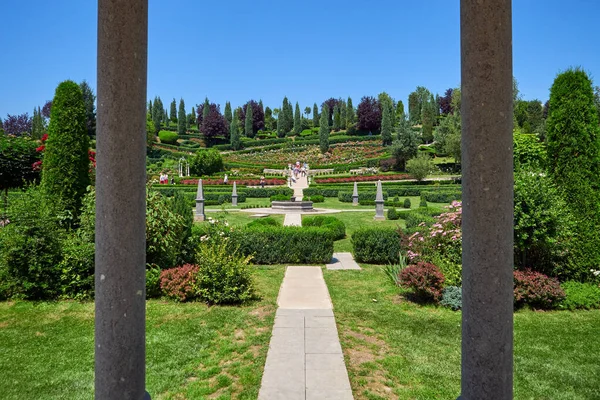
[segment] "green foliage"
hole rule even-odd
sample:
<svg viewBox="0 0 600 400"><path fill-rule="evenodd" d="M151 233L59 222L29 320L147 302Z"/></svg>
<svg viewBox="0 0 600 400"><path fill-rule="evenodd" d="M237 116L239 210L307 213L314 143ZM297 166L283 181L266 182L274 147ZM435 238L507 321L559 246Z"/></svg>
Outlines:
<svg viewBox="0 0 600 400"><path fill-rule="evenodd" d="M348 96L346 111L346 116L345 127L348 131L352 125L353 126L354 126L356 122L356 117L355 110L352 103L352 99Z"/></svg>
<svg viewBox="0 0 600 400"><path fill-rule="evenodd" d="M306 198L307 201L311 201L314 203L323 203L325 199L324 196L316 194Z"/></svg>
<svg viewBox="0 0 600 400"><path fill-rule="evenodd" d="M434 99L432 94L430 94L424 98L421 103L421 110L422 132L422 137L425 142L428 143L433 140L433 127L435 123L435 116L437 104Z"/></svg>
<svg viewBox="0 0 600 400"><path fill-rule="evenodd" d="M58 209L70 216L76 222L82 198L90 181L89 169L90 163L88 154L89 146L89 139L86 128L86 113L81 90L77 83L70 81L64 81L57 86L52 105L51 116L43 161L42 180L42 187L57 203Z"/></svg>
<svg viewBox="0 0 600 400"><path fill-rule="evenodd" d="M190 240L192 235L192 229L194 218L192 210L186 197L181 191L175 191L174 196L168 201L170 202L169 207L172 212L180 216L182 225L182 232L180 236L181 244L179 251L178 251L176 264L180 265L193 262L195 254L195 244Z"/></svg>
<svg viewBox="0 0 600 400"><path fill-rule="evenodd" d="M406 258L400 252L398 259L398 263L391 263L386 265L383 269L386 275L395 286L400 286L400 274L402 270L406 268L407 264L406 263Z"/></svg>
<svg viewBox="0 0 600 400"><path fill-rule="evenodd" d="M289 201L291 198L291 196L288 196L284 194L275 194L270 196L270 201Z"/></svg>
<svg viewBox="0 0 600 400"><path fill-rule="evenodd" d="M249 102L246 108L245 117L245 135L250 138L254 138L253 123L253 112L251 103Z"/></svg>
<svg viewBox="0 0 600 400"><path fill-rule="evenodd" d="M195 176L202 176L211 175L215 173L219 172L223 170L223 159L219 151L214 149L203 149L196 152L196 153L190 164L190 173Z"/></svg>
<svg viewBox="0 0 600 400"><path fill-rule="evenodd" d="M163 268L170 268L176 264L182 242L182 237L185 228L183 220L183 217L171 211L169 201L161 196L158 192L148 190L146 200L146 262L149 264L155 264Z"/></svg>
<svg viewBox="0 0 600 400"><path fill-rule="evenodd" d="M199 270L197 274L197 288L198 297L210 304L229 304L240 303L256 298L254 284L249 264L251 256L242 256L232 249L225 243L215 245L200 245L198 253Z"/></svg>
<svg viewBox="0 0 600 400"><path fill-rule="evenodd" d="M547 134L548 170L558 189L567 202L576 220L577 260L583 271L600 265L600 216L600 127L591 82L586 73L579 69L569 69L556 77L550 91L549 110L546 127Z"/></svg>
<svg viewBox="0 0 600 400"><path fill-rule="evenodd" d="M267 217L265 218L260 218L253 221L252 221L246 225L247 228L260 227L270 226L279 227L283 225L277 220L271 217Z"/></svg>
<svg viewBox="0 0 600 400"><path fill-rule="evenodd" d="M0 135L0 190L5 190L11 188L16 188L21 187L28 182L34 181L39 177L39 173L32 168L32 165L39 160L39 156L36 150L37 144L25 136L19 137Z"/></svg>
<svg viewBox="0 0 600 400"><path fill-rule="evenodd" d="M307 217L303 218L302 222L302 226L307 227L321 227L330 230L332 240L340 240L345 238L346 234L345 224L338 219L332 216L316 216L312 217Z"/></svg>
<svg viewBox="0 0 600 400"><path fill-rule="evenodd" d="M177 104L175 99L174 98L170 105L170 111L169 118L170 116L170 121L174 123L178 123L177 108Z"/></svg>
<svg viewBox="0 0 600 400"><path fill-rule="evenodd" d="M147 264L146 269L146 298L153 298L160 297L161 293L160 281L161 271L160 267L154 264Z"/></svg>
<svg viewBox="0 0 600 400"><path fill-rule="evenodd" d="M400 214L398 213L394 207L388 209L387 218L389 220L397 220L400 218Z"/></svg>
<svg viewBox="0 0 600 400"><path fill-rule="evenodd" d="M89 137L95 137L96 133L96 116L95 105L96 97L92 89L89 85L85 79L80 84L81 89L85 106L86 120L86 127L87 133Z"/></svg>
<svg viewBox="0 0 600 400"><path fill-rule="evenodd" d="M233 150L240 150L241 148L241 141L238 123L237 112L236 114L233 118L230 124L230 140L231 146Z"/></svg>
<svg viewBox="0 0 600 400"><path fill-rule="evenodd" d="M318 107L316 103L314 103L313 108L313 127L319 127L319 116Z"/></svg>
<svg viewBox="0 0 600 400"><path fill-rule="evenodd" d="M361 262L377 264L386 264L396 261L400 252L400 242L398 232L392 229L382 228L362 228L355 231L352 237L353 252L356 259Z"/></svg>
<svg viewBox="0 0 600 400"><path fill-rule="evenodd" d="M90 241L78 234L74 233L65 238L61 243L62 251L62 259L58 265L61 275L60 294L63 298L86 299L93 297L94 289L95 247L94 242Z"/></svg>
<svg viewBox="0 0 600 400"><path fill-rule="evenodd" d="M178 127L177 131L179 135L183 135L186 134L187 122L187 118L185 108L185 104L183 99L180 99L178 112L177 121Z"/></svg>
<svg viewBox="0 0 600 400"><path fill-rule="evenodd" d="M179 137L177 133L172 131L169 131L161 130L158 135L159 138L161 143L170 144L176 145Z"/></svg>
<svg viewBox="0 0 600 400"><path fill-rule="evenodd" d="M230 249L238 248L242 255L251 255L255 264L270 264L293 263L298 265L316 263L326 263L331 260L333 253L333 241L329 229L313 227L253 227L249 229L244 229L232 231Z"/></svg>
<svg viewBox="0 0 600 400"><path fill-rule="evenodd" d="M392 125L393 127L392 119L392 115L390 110L387 104L382 104L383 112L382 118L381 129L382 142L384 146L392 145Z"/></svg>
<svg viewBox="0 0 600 400"><path fill-rule="evenodd" d="M514 165L515 171L522 169L542 169L546 166L547 158L546 147L544 143L540 141L536 135L532 134L523 134L516 131L513 135L514 151L513 149L514 159Z"/></svg>
<svg viewBox="0 0 600 400"><path fill-rule="evenodd" d="M293 131L294 135L299 135L302 130L301 121L302 116L301 118L300 108L298 102L296 102L294 116Z"/></svg>
<svg viewBox="0 0 600 400"><path fill-rule="evenodd" d="M442 293L442 298L440 302L442 306L450 308L455 311L456 311L462 308L462 291L461 287L453 286L447 286Z"/></svg>
<svg viewBox="0 0 600 400"><path fill-rule="evenodd" d="M521 271L518 270L513 272L514 278L514 298L515 306L519 307L524 305L528 305L535 308L544 309L556 308L561 301L565 298L565 294L560 285L557 279L549 277L541 273L529 270Z"/></svg>
<svg viewBox="0 0 600 400"><path fill-rule="evenodd" d="M32 186L27 189L25 195L14 198L8 209L8 216L10 223L0 229L0 298L19 298L35 300L50 299L56 298L60 293L61 276L60 263L62 256L61 242L65 234L57 219L57 211L55 205L44 191Z"/></svg>
<svg viewBox="0 0 600 400"><path fill-rule="evenodd" d="M330 132L328 123L329 117L329 111L327 106L325 105L322 110L320 121L319 136L319 144L321 153L326 153L329 149L329 136Z"/></svg>
<svg viewBox="0 0 600 400"><path fill-rule="evenodd" d="M411 207L411 200L409 198L405 198L403 204L403 208L408 209L412 208Z"/></svg>
<svg viewBox="0 0 600 400"><path fill-rule="evenodd" d="M566 297L560 305L560 308L570 310L581 309L585 309L587 310L600 308L600 287L594 284L577 282L578 281L566 281L561 286L565 293Z"/></svg>
<svg viewBox="0 0 600 400"><path fill-rule="evenodd" d="M406 161L416 156L418 150L419 140L416 133L412 128L407 120L401 118L398 123L397 134L397 139L393 142L392 153L396 162L395 166L397 170L404 170L406 166Z"/></svg>
<svg viewBox="0 0 600 400"><path fill-rule="evenodd" d="M334 107L333 112L333 127L332 125L333 130L337 132L341 129L341 115L340 108L338 104L337 103Z"/></svg>
<svg viewBox="0 0 600 400"><path fill-rule="evenodd" d="M432 159L426 154L422 153L417 155L417 157L407 161L406 169L413 177L415 179L420 182L421 181L434 171L434 165Z"/></svg>

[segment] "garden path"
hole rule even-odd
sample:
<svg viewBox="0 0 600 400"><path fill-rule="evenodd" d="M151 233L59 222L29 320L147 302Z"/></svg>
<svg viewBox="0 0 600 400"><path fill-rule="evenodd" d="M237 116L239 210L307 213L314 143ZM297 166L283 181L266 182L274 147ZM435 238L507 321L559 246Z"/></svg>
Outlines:
<svg viewBox="0 0 600 400"><path fill-rule="evenodd" d="M330 296L320 267L302 266L288 266L280 290L277 302L278 307L258 398L260 400L307 400L311 399L352 400L353 397L335 322Z"/></svg>

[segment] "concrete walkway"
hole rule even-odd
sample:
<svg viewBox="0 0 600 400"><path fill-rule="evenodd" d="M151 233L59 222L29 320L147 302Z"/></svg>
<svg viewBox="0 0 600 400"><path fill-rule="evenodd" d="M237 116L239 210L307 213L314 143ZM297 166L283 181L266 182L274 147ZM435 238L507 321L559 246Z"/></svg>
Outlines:
<svg viewBox="0 0 600 400"><path fill-rule="evenodd" d="M320 267L293 267L288 267L278 297L278 308L258 398L260 400L352 400L353 398L333 313L331 300Z"/></svg>
<svg viewBox="0 0 600 400"><path fill-rule="evenodd" d="M302 215L299 213L288 213L286 214L285 214L283 226L302 226Z"/></svg>
<svg viewBox="0 0 600 400"><path fill-rule="evenodd" d="M327 264L326 267L329 270L361 270L361 268L356 262L353 257L352 253L346 252L341 252L339 253L333 253L333 257L331 263Z"/></svg>

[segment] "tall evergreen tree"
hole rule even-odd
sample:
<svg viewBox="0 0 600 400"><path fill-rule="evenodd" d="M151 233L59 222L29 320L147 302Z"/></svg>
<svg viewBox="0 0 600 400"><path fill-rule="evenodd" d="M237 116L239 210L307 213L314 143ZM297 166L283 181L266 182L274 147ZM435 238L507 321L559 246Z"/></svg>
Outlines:
<svg viewBox="0 0 600 400"><path fill-rule="evenodd" d="M394 100L385 92L383 92L378 95L378 98L379 104L381 108L382 115L383 117L383 111L384 107L388 109L390 114L390 118L392 126L396 125L395 124L395 123Z"/></svg>
<svg viewBox="0 0 600 400"><path fill-rule="evenodd" d="M345 129L346 122L347 106L346 102L342 99L339 100L340 118L340 129Z"/></svg>
<svg viewBox="0 0 600 400"><path fill-rule="evenodd" d="M412 124L417 124L421 122L421 109L419 101L419 96L415 91L409 94L408 101L409 119Z"/></svg>
<svg viewBox="0 0 600 400"><path fill-rule="evenodd" d="M396 107L396 121L399 123L400 120L405 118L404 104L401 100L397 102Z"/></svg>
<svg viewBox="0 0 600 400"><path fill-rule="evenodd" d="M329 149L329 136L330 132L329 125L329 111L327 105L324 105L321 114L320 121L319 138L320 150L322 154L326 153Z"/></svg>
<svg viewBox="0 0 600 400"><path fill-rule="evenodd" d="M210 105L209 101L207 97L205 97L202 116L203 120L207 118L210 112Z"/></svg>
<svg viewBox="0 0 600 400"><path fill-rule="evenodd" d="M429 98L422 104L422 114L421 118L422 124L422 135L423 139L427 144L433 140L433 128L435 120L435 100L431 94L430 94Z"/></svg>
<svg viewBox="0 0 600 400"><path fill-rule="evenodd" d="M152 115L153 111L153 107L152 100L149 100L147 114Z"/></svg>
<svg viewBox="0 0 600 400"><path fill-rule="evenodd" d="M350 127L354 124L356 120L355 111L353 106L351 97L348 97L347 104L346 116L345 127L346 129L350 129Z"/></svg>
<svg viewBox="0 0 600 400"><path fill-rule="evenodd" d="M301 121L301 116L299 104L300 103L296 102L295 107L294 120L293 129L294 135L299 135L302 130Z"/></svg>
<svg viewBox="0 0 600 400"><path fill-rule="evenodd" d="M267 106L264 113L265 117L265 129L271 131L275 130L276 128L276 122L274 118L273 117L273 113L271 109Z"/></svg>
<svg viewBox="0 0 600 400"><path fill-rule="evenodd" d="M175 98L173 98L173 100L170 105L170 121L174 123L176 123L178 122L177 113L177 104Z"/></svg>
<svg viewBox="0 0 600 400"><path fill-rule="evenodd" d="M314 103L313 108L313 127L318 127L319 125L319 116L318 107L316 103Z"/></svg>
<svg viewBox="0 0 600 400"><path fill-rule="evenodd" d="M46 192L56 199L59 208L72 215L76 223L82 200L90 180L89 169L90 165L88 153L89 147L89 138L86 127L86 111L81 88L77 83L70 81L64 81L58 85L53 101L48 135L43 159L42 180L42 185Z"/></svg>
<svg viewBox="0 0 600 400"><path fill-rule="evenodd" d="M287 131L288 133L292 131L293 129L294 116L293 111L293 107L290 101L288 101L286 111L286 115Z"/></svg>
<svg viewBox="0 0 600 400"><path fill-rule="evenodd" d="M224 115L229 125L231 124L233 116L230 102L228 101L227 101L225 106Z"/></svg>
<svg viewBox="0 0 600 400"><path fill-rule="evenodd" d="M152 118L155 130L155 135L157 135L160 130L161 124L162 118L163 120L162 102L161 102L159 97L155 97L153 105Z"/></svg>
<svg viewBox="0 0 600 400"><path fill-rule="evenodd" d="M397 138L393 143L392 152L396 162L395 168L401 171L405 170L406 162L417 155L419 142L417 135L411 126L411 123L405 118L403 118L398 121Z"/></svg>
<svg viewBox="0 0 600 400"><path fill-rule="evenodd" d="M185 109L185 105L183 100L181 97L179 104L178 116L177 120L178 124L178 134L183 136L186 132L187 119Z"/></svg>
<svg viewBox="0 0 600 400"><path fill-rule="evenodd" d="M334 109L333 114L334 112L333 121L333 130L337 132L338 131L340 130L341 126L341 115L340 108L338 104L334 105Z"/></svg>
<svg viewBox="0 0 600 400"><path fill-rule="evenodd" d="M189 120L190 126L188 126L188 128L192 125L196 125L197 123L196 110L194 106L192 106L191 112Z"/></svg>
<svg viewBox="0 0 600 400"><path fill-rule="evenodd" d="M264 106L262 100L263 99L259 99L259 103L258 104L260 109L263 113L264 115Z"/></svg>
<svg viewBox="0 0 600 400"><path fill-rule="evenodd" d="M86 110L86 129L89 137L94 137L96 134L96 114L95 103L96 97L93 91L87 82L83 80L80 85Z"/></svg>
<svg viewBox="0 0 600 400"><path fill-rule="evenodd" d="M392 144L392 121L390 108L384 104L382 108L383 108L382 122L381 127L382 142L384 146L388 146Z"/></svg>
<svg viewBox="0 0 600 400"><path fill-rule="evenodd" d="M236 112L232 116L232 120L230 124L230 142L233 150L239 150L241 147L241 141L238 122L237 109ZM248 117L248 112L247 115Z"/></svg>
<svg viewBox="0 0 600 400"><path fill-rule="evenodd" d="M245 135L250 138L254 138L253 123L253 113L252 106L249 102L246 109L245 118Z"/></svg>

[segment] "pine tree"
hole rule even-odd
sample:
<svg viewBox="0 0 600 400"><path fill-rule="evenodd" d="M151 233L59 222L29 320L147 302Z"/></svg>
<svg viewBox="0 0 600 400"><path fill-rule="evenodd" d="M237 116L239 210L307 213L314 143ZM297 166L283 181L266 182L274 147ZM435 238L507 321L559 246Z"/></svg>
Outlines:
<svg viewBox="0 0 600 400"><path fill-rule="evenodd" d="M250 103L249 102L246 109L245 118L245 135L250 138L254 138L253 125L253 112L252 107Z"/></svg>
<svg viewBox="0 0 600 400"><path fill-rule="evenodd" d="M392 125L391 112L389 106L388 108L384 103L383 108L383 113L381 126L381 130L382 142L384 146L389 146L392 142Z"/></svg>
<svg viewBox="0 0 600 400"><path fill-rule="evenodd" d="M176 123L178 122L177 113L177 104L175 98L173 98L173 100L170 106L170 121L174 123Z"/></svg>
<svg viewBox="0 0 600 400"><path fill-rule="evenodd" d="M183 136L186 132L186 124L187 120L185 110L185 105L183 99L180 99L179 106L178 116L177 120L178 124L178 134Z"/></svg>
<svg viewBox="0 0 600 400"><path fill-rule="evenodd" d="M294 135L299 135L302 130L301 123L301 116L299 104L300 103L296 102L295 107L294 120L293 129Z"/></svg>
<svg viewBox="0 0 600 400"><path fill-rule="evenodd" d="M238 116L237 109L236 111L232 117L232 120L230 124L230 142L233 150L239 150L241 147L241 141L238 122L239 117Z"/></svg>
<svg viewBox="0 0 600 400"><path fill-rule="evenodd" d="M224 115L229 125L231 124L233 116L232 113L231 105L229 101L227 101L225 106Z"/></svg>
<svg viewBox="0 0 600 400"><path fill-rule="evenodd" d="M329 125L329 113L327 105L324 105L321 113L320 122L319 136L320 148L321 153L326 153L329 149L329 132L330 134Z"/></svg>
<svg viewBox="0 0 600 400"><path fill-rule="evenodd" d="M346 129L350 129L351 127L355 122L355 110L354 110L351 97L348 97L347 103L346 120L346 126L345 124Z"/></svg>
<svg viewBox="0 0 600 400"><path fill-rule="evenodd" d="M82 199L90 182L89 168L90 164L88 153L89 147L89 138L86 127L86 110L80 85L72 81L64 81L57 86L52 105L50 124L48 130L48 139L45 144L42 174L42 185L45 191L55 199L60 209L64 210L75 218L72 222L76 222L78 217Z"/></svg>
<svg viewBox="0 0 600 400"><path fill-rule="evenodd" d="M316 103L314 103L313 108L313 127L318 127L319 125L319 116L318 107Z"/></svg>
<svg viewBox="0 0 600 400"><path fill-rule="evenodd" d="M333 130L337 132L338 131L340 130L341 126L341 116L340 109L338 104L337 103L334 107L333 126Z"/></svg>

